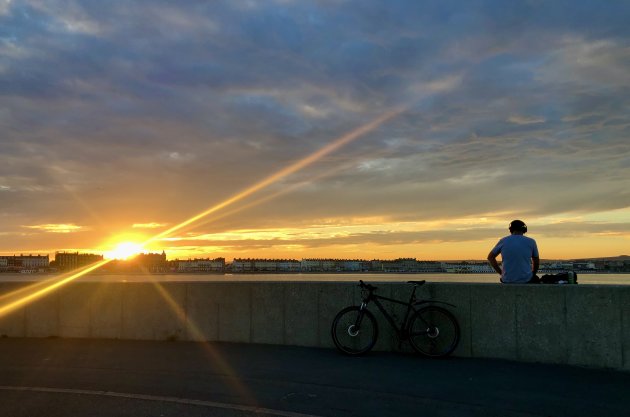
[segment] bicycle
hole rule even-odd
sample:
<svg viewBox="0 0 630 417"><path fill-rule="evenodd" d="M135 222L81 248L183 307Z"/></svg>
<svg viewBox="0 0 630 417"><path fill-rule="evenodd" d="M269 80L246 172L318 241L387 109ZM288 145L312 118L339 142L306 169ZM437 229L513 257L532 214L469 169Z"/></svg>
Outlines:
<svg viewBox="0 0 630 417"><path fill-rule="evenodd" d="M375 294L377 287L367 284L360 280L359 286L362 294L362 302L360 306L350 306L343 309L337 314L333 321L331 331L334 344L342 352L348 355L357 356L369 352L374 346L378 338L378 326L375 316L367 308L370 301L375 304L395 331L401 345L403 341L408 340L415 351L423 355L436 358L441 358L449 355L456 349L460 336L460 329L456 318L446 309L432 304L438 303L456 307L452 304L435 300L416 300L415 295L417 288L423 285L427 281L407 281L414 286L408 303ZM383 306L379 300L385 300L390 302L407 306L405 315L399 326Z"/></svg>

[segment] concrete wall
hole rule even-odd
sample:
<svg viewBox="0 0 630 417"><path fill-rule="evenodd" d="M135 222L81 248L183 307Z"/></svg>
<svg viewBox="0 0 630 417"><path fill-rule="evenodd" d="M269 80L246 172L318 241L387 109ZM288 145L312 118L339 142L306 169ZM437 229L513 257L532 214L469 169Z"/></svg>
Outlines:
<svg viewBox="0 0 630 417"><path fill-rule="evenodd" d="M30 293L24 284L0 283L0 335L7 337L60 337L214 341L279 344L319 347L333 347L330 335L330 325L336 313L345 306L360 303L360 293L355 283L306 282L296 283L248 282L148 283L72 283L7 313L1 313L7 305ZM612 368L630 370L630 286L567 286L431 283L419 290L419 296L450 302L458 306L451 309L460 323L462 339L454 355L465 357L483 357ZM396 337L378 311L372 309L379 320L380 335L376 350L399 350ZM378 283L379 294L407 300L410 289L407 283ZM400 318L404 312L397 306L394 310ZM410 350L405 342L401 350Z"/></svg>

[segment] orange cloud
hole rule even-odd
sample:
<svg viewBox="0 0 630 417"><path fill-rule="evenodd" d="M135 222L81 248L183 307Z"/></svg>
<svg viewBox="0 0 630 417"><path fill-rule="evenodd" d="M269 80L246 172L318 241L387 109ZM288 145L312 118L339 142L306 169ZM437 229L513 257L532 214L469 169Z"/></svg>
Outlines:
<svg viewBox="0 0 630 417"><path fill-rule="evenodd" d="M72 224L43 224L39 225L29 225L21 226L26 228L38 230L50 233L72 233L86 230L85 227Z"/></svg>
<svg viewBox="0 0 630 417"><path fill-rule="evenodd" d="M134 223L131 228L138 228L151 229L163 227L167 225L167 223L162 223L153 222L149 223Z"/></svg>

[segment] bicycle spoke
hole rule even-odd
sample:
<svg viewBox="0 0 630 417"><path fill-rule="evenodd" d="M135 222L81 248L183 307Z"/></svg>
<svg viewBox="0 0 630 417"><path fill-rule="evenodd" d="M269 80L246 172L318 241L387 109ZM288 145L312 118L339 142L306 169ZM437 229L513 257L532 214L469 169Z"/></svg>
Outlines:
<svg viewBox="0 0 630 417"><path fill-rule="evenodd" d="M367 352L374 346L378 333L376 321L372 314L366 310L362 310L358 307L348 307L340 312L336 317L331 328L333 340L337 348L343 352L350 355L359 355Z"/></svg>
<svg viewBox="0 0 630 417"><path fill-rule="evenodd" d="M459 327L455 319L450 312L439 307L433 306L428 306L418 311L411 319L409 328L410 340L413 348L424 355L435 357L441 357L446 356L453 352L456 347L459 340Z"/></svg>

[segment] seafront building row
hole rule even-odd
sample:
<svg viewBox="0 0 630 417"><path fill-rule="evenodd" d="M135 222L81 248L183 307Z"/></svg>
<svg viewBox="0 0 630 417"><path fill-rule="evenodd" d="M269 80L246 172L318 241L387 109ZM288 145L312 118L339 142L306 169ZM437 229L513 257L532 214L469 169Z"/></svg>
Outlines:
<svg viewBox="0 0 630 417"><path fill-rule="evenodd" d="M181 260L167 260L165 251L161 253L150 253L140 254L128 260L114 260L101 267L99 272L118 273L140 272L157 273L353 273L367 272L402 273L490 273L494 272L486 261L424 261L413 258L402 258L391 260L331 259L327 258L281 259L238 258L226 263L225 257ZM54 271L68 271L90 265L103 259L103 255L74 252L56 252L54 261L50 261L48 255L24 255L0 256L0 272L31 273ZM549 272L570 270L589 272L630 272L630 259L613 261L609 260L546 262L541 265L541 272Z"/></svg>

